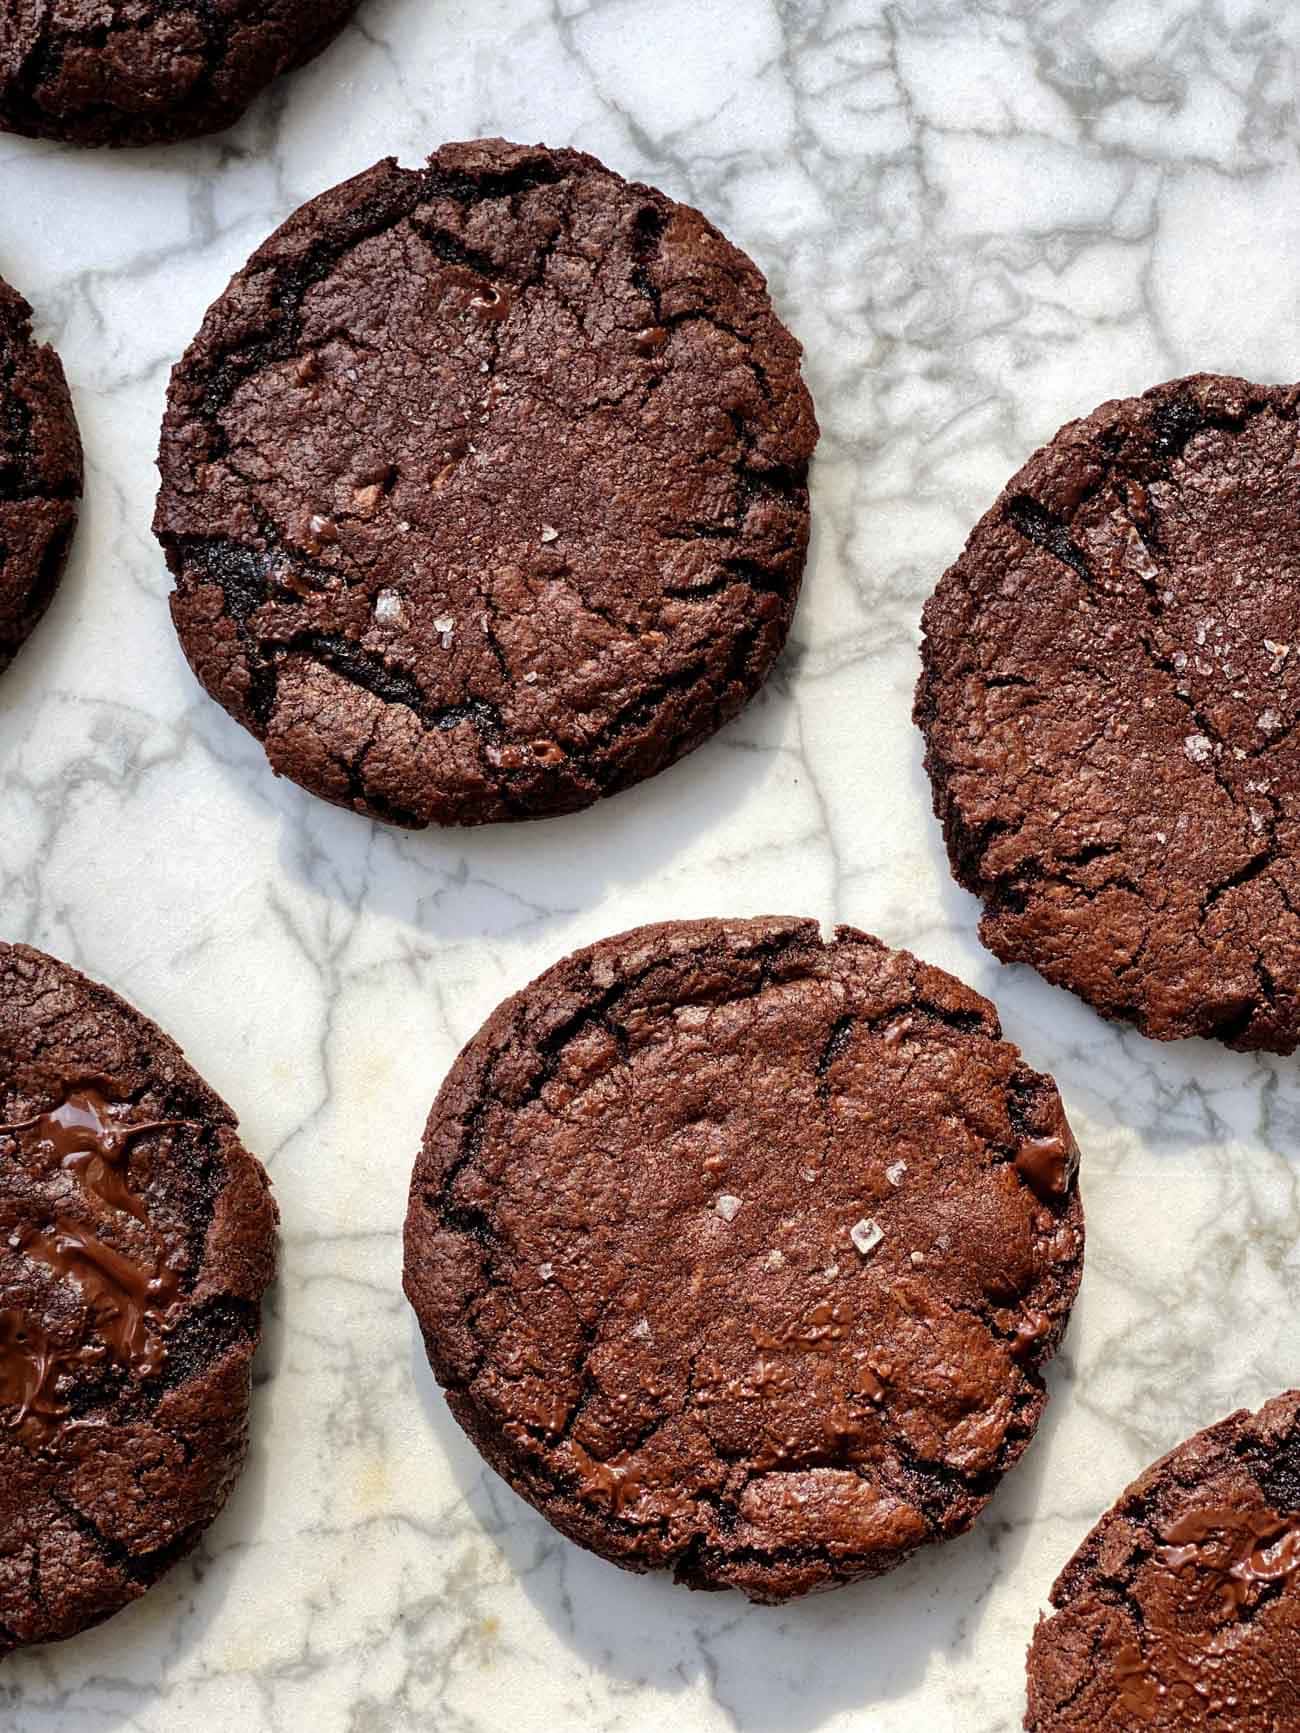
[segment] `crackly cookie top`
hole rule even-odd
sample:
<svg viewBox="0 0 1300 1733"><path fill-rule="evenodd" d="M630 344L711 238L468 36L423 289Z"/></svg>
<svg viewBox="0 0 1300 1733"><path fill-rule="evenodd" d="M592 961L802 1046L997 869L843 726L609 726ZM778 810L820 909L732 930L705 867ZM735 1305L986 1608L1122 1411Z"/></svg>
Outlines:
<svg viewBox="0 0 1300 1733"><path fill-rule="evenodd" d="M141 145L194 137L233 125L253 97L277 75L310 59L329 42L353 10L356 0L0 0L0 130L88 145Z"/></svg>
<svg viewBox="0 0 1300 1733"><path fill-rule="evenodd" d="M173 1042L109 991L37 950L0 944L0 1651L71 1635L135 1598L191 1547L223 1503L245 1454L250 1363L260 1335L259 1301L273 1270L276 1213L264 1172L237 1140L234 1116L192 1071Z"/></svg>
<svg viewBox="0 0 1300 1733"><path fill-rule="evenodd" d="M794 340L775 318L761 273L696 211L609 172L588 155L487 141L445 146L414 171L386 162L308 204L260 249L212 309L173 378L163 437L157 529L177 581L172 611L187 657L209 692L263 741L273 767L321 796L400 824L470 823L572 810L656 772L712 732L756 690L783 644L796 599L808 534L806 471L817 431Z"/></svg>
<svg viewBox="0 0 1300 1733"><path fill-rule="evenodd" d="M1052 1590L1055 1615L1040 1623L1029 1656L1029 1703L1025 1726L1032 1733L1206 1729L1235 1733L1272 1733L1300 1722L1300 1391L1276 1397L1255 1415L1242 1411L1179 1446L1134 1483L1086 1539Z"/></svg>
<svg viewBox="0 0 1300 1733"><path fill-rule="evenodd" d="M915 708L955 874L986 904L980 934L1004 961L1027 961L1110 1017L1128 1019L1158 1039L1205 1034L1237 1047L1290 1052L1300 1040L1300 498L1296 411L1300 391L1200 374L1103 407L1063 429L1007 486L925 608L924 668Z"/></svg>
<svg viewBox="0 0 1300 1733"><path fill-rule="evenodd" d="M82 453L72 403L59 359L51 348L34 343L31 331L31 308L17 292L0 279L0 673L4 670L43 614L57 586L74 529L82 481Z"/></svg>
<svg viewBox="0 0 1300 1733"><path fill-rule="evenodd" d="M459 1057L434 1106L411 1185L404 1280L451 1408L491 1463L570 1538L631 1569L668 1568L691 1586L735 1587L772 1602L893 1567L923 1543L965 1530L1032 1437L1046 1397L1038 1369L1058 1345L1079 1280L1084 1239L1073 1143L1054 1084L1022 1064L989 1003L945 974L847 927L824 943L813 922L775 919L673 923L641 929L574 954L501 1007Z"/></svg>

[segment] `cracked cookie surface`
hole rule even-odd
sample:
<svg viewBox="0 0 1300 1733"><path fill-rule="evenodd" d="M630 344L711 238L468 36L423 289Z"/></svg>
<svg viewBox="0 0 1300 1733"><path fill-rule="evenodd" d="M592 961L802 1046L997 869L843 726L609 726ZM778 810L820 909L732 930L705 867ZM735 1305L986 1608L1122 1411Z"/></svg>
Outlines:
<svg viewBox="0 0 1300 1733"><path fill-rule="evenodd" d="M326 799L399 824L474 823L573 811L661 770L732 717L762 682L784 643L797 597L808 537L807 467L818 432L795 341L774 316L761 273L697 212L614 175L589 156L487 140L443 147L419 170L385 162L303 207L256 254L213 308L173 377L160 454L162 485L155 525L177 582L171 610L189 661L209 693L263 742L273 768Z"/></svg>
<svg viewBox="0 0 1300 1733"><path fill-rule="evenodd" d="M234 1115L192 1071L174 1042L108 990L37 950L0 943L0 1651L71 1636L135 1599L194 1545L226 1500L246 1451L251 1361L260 1336L260 1301L274 1267L276 1212L266 1175L238 1141Z"/></svg>
<svg viewBox="0 0 1300 1733"><path fill-rule="evenodd" d="M82 451L72 403L60 361L52 348L35 344L31 334L31 306L0 278L0 673L6 668L48 607L60 579L75 526L82 483Z"/></svg>
<svg viewBox="0 0 1300 1733"><path fill-rule="evenodd" d="M232 125L255 96L278 75L311 59L329 43L354 9L357 0L0 0L0 130L88 145L144 145L200 136Z"/></svg>
<svg viewBox="0 0 1300 1733"><path fill-rule="evenodd" d="M1088 1536L1051 1591L1055 1615L1040 1623L1028 1656L1029 1700L1025 1726L1032 1733L1069 1733L1073 1729L1220 1729L1234 1733L1273 1733L1300 1723L1300 1394L1293 1390L1270 1401L1255 1415L1242 1411L1182 1444L1138 1479Z"/></svg>
<svg viewBox="0 0 1300 1733"><path fill-rule="evenodd" d="M916 715L955 876L984 902L981 938L1004 961L1025 961L1111 1018L1130 1020L1151 1037L1210 1036L1237 1048L1292 1052L1300 1039L1300 476L1296 419L1300 390L1200 374L1103 407L1065 428L1008 484L928 603Z"/></svg>
<svg viewBox="0 0 1300 1733"><path fill-rule="evenodd" d="M922 1544L966 1530L1033 1435L1046 1398L1039 1370L1059 1343L1079 1281L1084 1240L1075 1149L1054 1084L1021 1063L988 1002L944 973L847 927L825 943L812 921L769 919L664 923L604 941L561 962L496 1011L459 1057L437 1098L414 1171L406 1228L404 1282L451 1410L492 1466L570 1539L631 1570L667 1569L693 1588L734 1588L772 1603L893 1568Z"/></svg>

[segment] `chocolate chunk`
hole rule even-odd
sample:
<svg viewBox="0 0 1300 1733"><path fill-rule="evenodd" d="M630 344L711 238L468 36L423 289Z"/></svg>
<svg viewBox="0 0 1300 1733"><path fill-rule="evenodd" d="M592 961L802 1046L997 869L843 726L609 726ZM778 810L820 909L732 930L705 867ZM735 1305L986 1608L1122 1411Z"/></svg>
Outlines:
<svg viewBox="0 0 1300 1733"><path fill-rule="evenodd" d="M155 526L177 581L171 609L187 658L210 694L264 742L272 767L324 798L400 825L468 824L573 811L658 772L733 717L766 677L790 629L809 535L807 468L818 432L794 340L775 318L761 273L696 211L616 176L587 155L486 141L444 146L419 170L385 162L303 207L256 254L215 305L173 376L160 456L162 483Z"/></svg>
<svg viewBox="0 0 1300 1733"><path fill-rule="evenodd" d="M665 1569L695 1588L732 1587L771 1603L893 1568L923 1543L965 1531L1032 1438L1046 1399L1040 1369L1059 1343L1080 1278L1084 1220L1072 1173L1042 1201L1017 1164L1026 1137L1073 1145L1054 1083L1024 1066L987 1002L945 974L847 927L826 944L811 921L775 919L673 923L641 929L574 954L498 1009L458 1059L436 1100L413 1176L406 1230L405 1284L451 1410L497 1472L572 1540L631 1570Z"/></svg>
<svg viewBox="0 0 1300 1733"><path fill-rule="evenodd" d="M75 416L61 364L53 350L32 341L30 305L0 279L0 673L7 667L48 606L61 576L74 529L82 483L82 453Z"/></svg>
<svg viewBox="0 0 1300 1733"><path fill-rule="evenodd" d="M246 1452L251 1361L260 1336L260 1301L274 1266L276 1212L265 1173L237 1140L234 1115L189 1068L176 1044L112 993L37 950L0 944L0 1651L73 1635L134 1599L191 1548L225 1501Z"/></svg>
<svg viewBox="0 0 1300 1733"><path fill-rule="evenodd" d="M356 0L154 0L47 0L39 5L7 0L0 7L0 130L84 145L143 145L194 137L232 126L253 98L278 75L311 59L329 43L354 9Z"/></svg>
<svg viewBox="0 0 1300 1733"><path fill-rule="evenodd" d="M1242 1411L1180 1445L1137 1480L1085 1540L1051 1591L1055 1615L1040 1623L1028 1658L1029 1733L1070 1733L1071 1729L1107 1730L1215 1728L1236 1733L1273 1733L1300 1723L1300 1394L1293 1391L1274 1399L1254 1415Z"/></svg>
<svg viewBox="0 0 1300 1733"><path fill-rule="evenodd" d="M1200 1034L1237 1048L1292 1052L1300 1039L1300 473L1295 456L1300 390L1200 374L1103 407L1066 427L1013 478L928 602L916 718L927 739L927 765L955 876L985 903L980 936L1003 961L1025 961L1102 1012L1161 1040Z"/></svg>

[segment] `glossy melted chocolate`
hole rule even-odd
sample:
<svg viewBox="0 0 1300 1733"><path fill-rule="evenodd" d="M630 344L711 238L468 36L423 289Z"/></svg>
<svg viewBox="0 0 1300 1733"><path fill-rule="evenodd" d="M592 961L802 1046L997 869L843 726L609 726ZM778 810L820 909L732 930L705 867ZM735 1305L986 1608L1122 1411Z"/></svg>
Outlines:
<svg viewBox="0 0 1300 1733"><path fill-rule="evenodd" d="M181 1293L178 1273L163 1262L159 1246L148 1264L107 1243L83 1223L56 1212L45 1222L21 1225L8 1236L9 1249L79 1289L85 1312L79 1340L54 1342L41 1322L15 1307L0 1308L0 1423L37 1442L48 1437L67 1412L59 1381L111 1361L141 1380L158 1374L166 1360L166 1315ZM39 1173L61 1169L74 1177L86 1197L97 1210L125 1214L148 1226L143 1200L131 1189L126 1163L131 1142L144 1133L169 1129L179 1120L129 1121L129 1105L109 1100L92 1086L74 1088L56 1108L18 1123L0 1126L0 1176L15 1152L24 1167Z"/></svg>

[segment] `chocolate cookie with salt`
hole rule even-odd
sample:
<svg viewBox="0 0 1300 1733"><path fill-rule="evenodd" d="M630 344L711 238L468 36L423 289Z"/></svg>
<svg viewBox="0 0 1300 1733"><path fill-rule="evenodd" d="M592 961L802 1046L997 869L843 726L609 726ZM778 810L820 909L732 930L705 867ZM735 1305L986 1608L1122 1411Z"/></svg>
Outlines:
<svg viewBox="0 0 1300 1733"><path fill-rule="evenodd" d="M619 1565L773 1602L892 1569L920 1546L965 1531L1030 1441L1046 1401L1040 1370L1061 1339L1080 1276L1084 1240L1074 1144L1053 1082L1024 1065L988 1002L944 973L846 927L827 943L808 920L669 922L578 951L499 1008L456 1061L436 1101L413 1176L405 1238L405 1284L450 1408L491 1465L564 1534Z"/></svg>
<svg viewBox="0 0 1300 1733"><path fill-rule="evenodd" d="M1291 1052L1300 1040L1300 471L1296 452L1300 389L1199 374L1102 407L1065 428L1010 481L924 609L924 662L915 708L954 875L985 903L980 936L1003 961L1025 961L1111 1018L1127 1020L1157 1039L1207 1035L1236 1048Z"/></svg>
<svg viewBox="0 0 1300 1733"><path fill-rule="evenodd" d="M160 451L162 482L155 525L176 580L171 611L187 657L210 694L262 741L273 768L326 799L401 825L470 824L572 811L654 774L709 736L754 694L786 641L810 529L806 473L818 432L795 341L775 316L761 273L700 214L577 153L487 140L445 146L415 170L387 161L304 206L260 249L213 307L173 376Z"/></svg>
<svg viewBox="0 0 1300 1733"><path fill-rule="evenodd" d="M1241 1411L1179 1446L1134 1482L1083 1543L1051 1591L1055 1615L1040 1623L1029 1655L1027 1728L1032 1733L1098 1733L1200 1729L1237 1733L1273 1733L1300 1725L1300 1391L1270 1400L1256 1415Z"/></svg>
<svg viewBox="0 0 1300 1733"><path fill-rule="evenodd" d="M0 278L0 673L6 668L46 610L59 582L75 526L83 475L82 451L74 411L61 363L52 348L33 341L30 305Z"/></svg>
<svg viewBox="0 0 1300 1733"><path fill-rule="evenodd" d="M276 1214L266 1175L238 1141L234 1115L192 1071L174 1042L108 990L37 950L0 944L0 1651L71 1636L135 1599L193 1546L225 1501L246 1453L251 1361L260 1336L260 1300L274 1270Z"/></svg>
<svg viewBox="0 0 1300 1733"><path fill-rule="evenodd" d="M0 0L0 130L83 145L125 146L172 142L232 126L255 96L276 77L314 57L327 46L354 10L354 0L81 0Z"/></svg>

